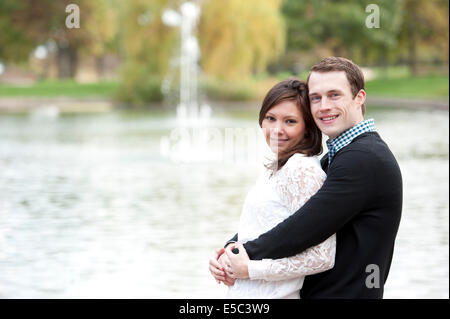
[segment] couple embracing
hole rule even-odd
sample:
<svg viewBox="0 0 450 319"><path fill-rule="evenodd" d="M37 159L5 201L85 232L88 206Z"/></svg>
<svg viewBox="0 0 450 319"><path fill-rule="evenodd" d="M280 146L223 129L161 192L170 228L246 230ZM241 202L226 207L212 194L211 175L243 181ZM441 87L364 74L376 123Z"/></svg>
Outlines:
<svg viewBox="0 0 450 319"><path fill-rule="evenodd" d="M402 200L402 178L396 159L378 133L373 119L364 120L366 94L363 74L357 65L345 58L329 57L312 67L306 83L296 79L289 79L275 85L264 99L258 121L275 156L274 161L265 165L265 170L245 199L237 233L224 247L216 250L209 261L209 270L218 283L222 282L228 286L227 298L300 298L305 299L352 298L382 298L393 255L395 239L401 218ZM322 151L322 133L328 136L327 144L328 152L319 162L317 157Z"/></svg>

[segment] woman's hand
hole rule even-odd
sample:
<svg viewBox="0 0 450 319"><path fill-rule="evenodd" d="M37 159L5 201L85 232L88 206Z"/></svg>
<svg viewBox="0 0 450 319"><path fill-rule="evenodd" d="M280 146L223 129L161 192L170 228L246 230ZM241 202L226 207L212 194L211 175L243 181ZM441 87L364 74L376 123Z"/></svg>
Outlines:
<svg viewBox="0 0 450 319"><path fill-rule="evenodd" d="M215 250L209 260L209 269L212 275L218 283L225 280L225 273L223 267L220 265L219 260L220 256L224 253L224 249L220 247L220 249Z"/></svg>
<svg viewBox="0 0 450 319"><path fill-rule="evenodd" d="M232 286L236 280L234 278L230 278L226 273L224 269L224 265L228 263L228 257L224 254L224 250L225 249L221 248L214 251L209 261L209 269L212 275L215 279L218 284L222 282L228 286Z"/></svg>
<svg viewBox="0 0 450 319"><path fill-rule="evenodd" d="M249 257L244 247L241 243L237 242L238 243L228 245L225 251L228 258L228 263L225 268L226 273L232 278L240 278L242 279L249 278L248 265ZM231 251L235 248L239 249L239 254L235 254Z"/></svg>

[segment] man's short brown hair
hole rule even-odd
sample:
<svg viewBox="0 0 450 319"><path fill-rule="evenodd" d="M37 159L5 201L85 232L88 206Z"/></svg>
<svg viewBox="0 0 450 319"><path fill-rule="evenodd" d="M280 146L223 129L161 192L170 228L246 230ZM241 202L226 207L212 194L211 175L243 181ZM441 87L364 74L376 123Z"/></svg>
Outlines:
<svg viewBox="0 0 450 319"><path fill-rule="evenodd" d="M317 64L312 67L310 71L307 80L308 84L312 72L321 72L344 71L348 80L354 99L358 93L361 89L365 90L365 85L364 76L359 66L354 63L350 60L342 57L329 57L324 59ZM363 104L361 108L364 116L365 113L365 105Z"/></svg>

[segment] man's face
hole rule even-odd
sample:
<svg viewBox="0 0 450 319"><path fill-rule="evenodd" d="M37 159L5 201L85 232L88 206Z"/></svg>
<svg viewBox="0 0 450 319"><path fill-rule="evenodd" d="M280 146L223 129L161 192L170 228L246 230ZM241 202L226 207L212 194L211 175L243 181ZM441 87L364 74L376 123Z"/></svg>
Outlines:
<svg viewBox="0 0 450 319"><path fill-rule="evenodd" d="M335 138L346 130L354 126L364 120L361 109L361 107L365 100L365 94L364 90L360 90L354 99L348 80L344 71L332 71L330 72L312 72L308 82L311 111L316 124L323 133L331 138Z"/></svg>

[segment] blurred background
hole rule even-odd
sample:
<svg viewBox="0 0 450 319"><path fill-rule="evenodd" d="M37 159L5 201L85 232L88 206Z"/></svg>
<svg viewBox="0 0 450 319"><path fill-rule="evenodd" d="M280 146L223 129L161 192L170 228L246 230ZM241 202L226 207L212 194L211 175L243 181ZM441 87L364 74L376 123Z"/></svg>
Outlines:
<svg viewBox="0 0 450 319"><path fill-rule="evenodd" d="M449 0L349 0L345 1L317 0L202 0L189 2L181 0L0 0L0 298L223 298L227 288L214 282L207 268L211 252L235 234L245 195L258 177L260 166L257 160L248 160L250 145L262 143L258 138L240 144L239 135L258 129L258 112L264 95L275 83L293 75L305 79L311 66L328 56L344 56L360 65L365 75L368 100L366 118L374 118L380 135L387 142L400 164L404 183L404 208L391 269L385 288L385 298L448 298L449 140ZM232 142L236 157L226 158L224 138L230 130L234 135ZM195 129L218 136L212 146L210 136L198 143ZM188 142L181 145L180 127L185 128ZM239 160L237 154L244 154L245 160Z"/></svg>

